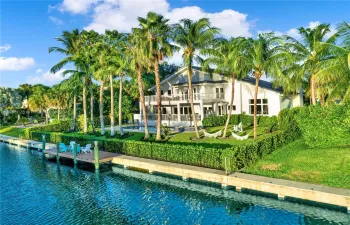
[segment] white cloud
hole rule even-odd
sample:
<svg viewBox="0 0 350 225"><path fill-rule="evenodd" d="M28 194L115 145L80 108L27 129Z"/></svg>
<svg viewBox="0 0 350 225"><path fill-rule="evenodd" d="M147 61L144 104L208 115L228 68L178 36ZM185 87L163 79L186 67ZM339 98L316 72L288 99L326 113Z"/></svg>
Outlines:
<svg viewBox="0 0 350 225"><path fill-rule="evenodd" d="M55 17L51 16L49 16L49 19L54 23L58 25L62 25L63 23L63 21Z"/></svg>
<svg viewBox="0 0 350 225"><path fill-rule="evenodd" d="M42 69L37 69L36 71L36 75L37 74L42 72Z"/></svg>
<svg viewBox="0 0 350 225"><path fill-rule="evenodd" d="M27 57L20 58L12 57L0 57L0 71L17 71L29 69L35 65L35 61L33 58Z"/></svg>
<svg viewBox="0 0 350 225"><path fill-rule="evenodd" d="M42 84L49 85L56 84L60 82L67 77L64 77L60 74L66 70L64 69L62 69L55 73L51 73L50 71L47 71L41 75L33 76L28 77L27 83L32 84L36 84L40 83Z"/></svg>
<svg viewBox="0 0 350 225"><path fill-rule="evenodd" d="M2 45L4 46L0 46L0 53L2 53L8 51L11 47L11 45L7 44Z"/></svg>
<svg viewBox="0 0 350 225"><path fill-rule="evenodd" d="M92 5L96 4L99 0L64 0L62 4L59 4L57 8L62 12L70 12L74 14L83 14L87 13L90 9ZM56 7L49 6L49 12L51 9Z"/></svg>
<svg viewBox="0 0 350 225"><path fill-rule="evenodd" d="M196 6L185 7L181 8L170 9L169 3L165 0L117 0L104 0L103 2L94 8L93 17L93 21L87 26L84 29L96 31L102 33L107 29L116 29L121 32L130 32L131 28L138 26L137 16L145 17L148 11L152 11L163 15L170 20L170 23L175 23L184 18L189 18L197 21L200 18L206 17L210 19L213 25L221 29L224 36L251 36L250 30L251 25L247 19L247 15L230 9L215 13L208 13Z"/></svg>

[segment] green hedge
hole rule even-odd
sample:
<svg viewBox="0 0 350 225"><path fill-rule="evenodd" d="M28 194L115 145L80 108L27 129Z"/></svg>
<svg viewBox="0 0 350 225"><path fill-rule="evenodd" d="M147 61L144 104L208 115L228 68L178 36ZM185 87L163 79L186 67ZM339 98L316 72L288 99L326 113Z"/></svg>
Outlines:
<svg viewBox="0 0 350 225"><path fill-rule="evenodd" d="M227 115L223 115L225 116L209 116L203 119L202 123L204 127L210 127L221 126L225 125L227 119ZM254 117L249 115L243 114L232 114L230 118L230 124L239 124L241 121L243 125L252 125L254 121ZM270 116L272 117L266 116L258 116L258 124L262 126L271 126L276 123L277 123L277 117L275 116Z"/></svg>
<svg viewBox="0 0 350 225"><path fill-rule="evenodd" d="M56 132L69 131L71 127L72 121L70 120L62 120L57 123L40 126L33 127L25 129L24 133L24 137L28 139L32 139L32 133L35 132L41 131L50 132Z"/></svg>
<svg viewBox="0 0 350 225"><path fill-rule="evenodd" d="M295 118L299 127L301 131L306 144L311 147L323 147L346 146L350 146L350 105L348 104L346 105L320 106L318 105L314 106L304 107L300 109L298 114L295 115Z"/></svg>
<svg viewBox="0 0 350 225"><path fill-rule="evenodd" d="M105 140L98 140L100 146L107 151L140 157L185 164L223 170L225 170L225 160L226 162L226 168L229 172L236 171L253 163L264 155L272 152L277 148L298 138L300 135L295 128L286 131L279 131L265 135L263 139L253 140L244 144L236 145L225 149L219 148L205 148L201 146L194 145L184 145L164 143L111 139ZM32 139L40 142L42 134L46 134L46 140L51 143L62 142L67 144L71 141L75 141L81 145L85 145L93 142L96 138L75 134L36 132L32 132Z"/></svg>
<svg viewBox="0 0 350 225"><path fill-rule="evenodd" d="M294 123L295 122L295 118L299 113L302 108L303 107L297 107L295 108L287 108L280 111L278 115L278 124L280 129L285 130L289 129L290 125Z"/></svg>

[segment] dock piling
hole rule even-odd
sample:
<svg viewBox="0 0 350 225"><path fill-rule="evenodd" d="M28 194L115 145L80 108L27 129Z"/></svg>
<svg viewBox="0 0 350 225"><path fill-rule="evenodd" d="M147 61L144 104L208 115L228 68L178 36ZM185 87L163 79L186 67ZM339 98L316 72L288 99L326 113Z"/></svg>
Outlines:
<svg viewBox="0 0 350 225"><path fill-rule="evenodd" d="M77 153L77 144L74 144L73 146L73 150L72 154L73 152L74 165L77 165L77 161L76 157Z"/></svg>
<svg viewBox="0 0 350 225"><path fill-rule="evenodd" d="M42 151L44 152L46 148L46 141L44 133L42 136Z"/></svg>
<svg viewBox="0 0 350 225"><path fill-rule="evenodd" d="M59 157L60 159L59 152L59 144L57 141L56 146L56 160L59 165Z"/></svg>
<svg viewBox="0 0 350 225"><path fill-rule="evenodd" d="M95 146L94 149L94 156L95 166L95 170L99 170L99 152L98 145L98 141L94 141Z"/></svg>

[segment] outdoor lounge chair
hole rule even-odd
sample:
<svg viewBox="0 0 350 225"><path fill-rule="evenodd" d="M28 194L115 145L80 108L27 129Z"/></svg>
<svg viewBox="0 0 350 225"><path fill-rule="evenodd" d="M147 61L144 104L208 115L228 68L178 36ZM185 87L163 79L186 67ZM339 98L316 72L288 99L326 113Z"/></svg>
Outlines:
<svg viewBox="0 0 350 225"><path fill-rule="evenodd" d="M238 125L234 125L234 128L233 128L235 132L243 132L243 128L242 123L241 121Z"/></svg>
<svg viewBox="0 0 350 225"><path fill-rule="evenodd" d="M77 143L75 141L71 141L70 143L70 147L69 147L71 151L73 151L74 145L75 144Z"/></svg>
<svg viewBox="0 0 350 225"><path fill-rule="evenodd" d="M238 140L244 140L248 139L249 136L251 132L244 136L240 136L236 134L231 130L232 136L234 138Z"/></svg>
<svg viewBox="0 0 350 225"><path fill-rule="evenodd" d="M59 146L60 150L61 148L60 152L67 152L68 150L65 144L64 143L60 143Z"/></svg>
<svg viewBox="0 0 350 225"><path fill-rule="evenodd" d="M91 149L91 144L88 144L84 147L80 148L83 153L92 152Z"/></svg>
<svg viewBox="0 0 350 225"><path fill-rule="evenodd" d="M222 130L221 130L217 132L212 134L207 132L204 130L202 130L204 134L205 137L212 138L216 138L222 135Z"/></svg>

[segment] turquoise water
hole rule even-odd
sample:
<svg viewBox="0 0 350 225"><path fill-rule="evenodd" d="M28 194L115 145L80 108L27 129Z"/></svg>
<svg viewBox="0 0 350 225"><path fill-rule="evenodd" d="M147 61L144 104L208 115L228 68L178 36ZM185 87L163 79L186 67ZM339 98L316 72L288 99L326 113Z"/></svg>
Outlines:
<svg viewBox="0 0 350 225"><path fill-rule="evenodd" d="M55 163L43 160L38 152L0 143L0 224L350 224L350 215L345 213L257 196L240 193L215 187L188 182L176 179L126 170L114 166L111 171L98 174L85 171L66 166L59 166Z"/></svg>

